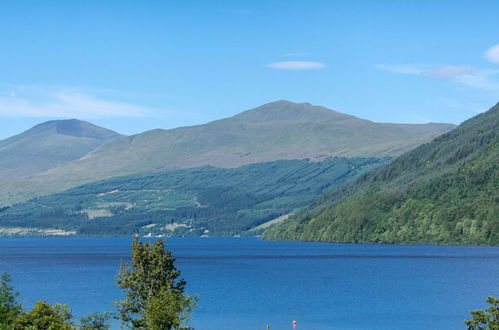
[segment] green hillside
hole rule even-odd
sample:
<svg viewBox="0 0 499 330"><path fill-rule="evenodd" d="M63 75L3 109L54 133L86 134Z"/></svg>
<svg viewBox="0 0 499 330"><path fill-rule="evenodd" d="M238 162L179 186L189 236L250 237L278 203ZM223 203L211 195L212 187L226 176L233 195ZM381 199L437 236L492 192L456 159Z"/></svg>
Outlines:
<svg viewBox="0 0 499 330"><path fill-rule="evenodd" d="M132 233L199 236L206 232L215 235L230 235L248 233L257 234L261 231L251 229L261 224L305 206L326 190L343 183L361 173L385 163L389 158L329 158L319 162L304 160L280 161L254 164L232 169L206 167L169 171L116 178L89 184L56 194L37 198L0 211L0 229L23 227L31 230L48 228L74 231L82 235L123 235Z"/></svg>
<svg viewBox="0 0 499 330"><path fill-rule="evenodd" d="M264 234L264 238L278 240L299 240L345 242L429 243L442 244L499 244L499 104L487 111L465 122L452 131L397 158L389 164L366 174L344 186L326 193L311 206L285 223L273 226Z"/></svg>
<svg viewBox="0 0 499 330"><path fill-rule="evenodd" d="M78 159L89 152L107 142L124 137L117 133L91 124L87 122L76 120L60 120L58 121L51 121L40 124L23 133L4 140L0 141L0 177L14 177L42 172L50 168L60 164Z"/></svg>
<svg viewBox="0 0 499 330"><path fill-rule="evenodd" d="M207 165L225 168L237 167L247 164L278 160L301 159L308 158L313 160L324 159L331 156L346 157L378 157L398 155L419 145L453 128L452 124L425 124L418 125L375 123L306 103L298 104L279 100L231 117L203 125L165 130L157 129L108 143L77 160L52 168L41 174L9 181L0 182L0 205L7 205L33 197L64 190L87 183L112 177L172 169L197 167Z"/></svg>

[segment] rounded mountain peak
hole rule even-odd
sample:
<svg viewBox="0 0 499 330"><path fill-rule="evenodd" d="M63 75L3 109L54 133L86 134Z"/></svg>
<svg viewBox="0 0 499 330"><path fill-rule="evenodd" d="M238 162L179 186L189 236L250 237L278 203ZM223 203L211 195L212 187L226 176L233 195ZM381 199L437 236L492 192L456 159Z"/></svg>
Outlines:
<svg viewBox="0 0 499 330"><path fill-rule="evenodd" d="M353 119L356 117L345 114L320 106L315 106L309 103L296 103L284 100L280 100L274 102L268 103L253 109L248 110L233 117L233 118L248 121L308 121L317 122L341 119Z"/></svg>
<svg viewBox="0 0 499 330"><path fill-rule="evenodd" d="M37 125L24 133L30 134L57 134L78 137L84 137L102 140L114 139L120 137L121 135L113 131L97 126L85 121L74 119L69 119L67 120L54 120L45 122Z"/></svg>

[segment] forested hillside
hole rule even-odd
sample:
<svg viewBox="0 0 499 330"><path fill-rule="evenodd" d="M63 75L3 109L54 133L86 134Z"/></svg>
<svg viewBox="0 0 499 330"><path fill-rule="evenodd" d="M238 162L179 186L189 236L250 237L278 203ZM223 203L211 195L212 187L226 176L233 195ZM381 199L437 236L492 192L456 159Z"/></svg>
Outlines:
<svg viewBox="0 0 499 330"><path fill-rule="evenodd" d="M499 103L488 111L465 122L452 131L397 158L389 164L366 174L340 188L332 190L321 197L314 204L285 223L273 226L264 234L264 238L278 240L301 240L343 242L433 243L444 244L499 244Z"/></svg>
<svg viewBox="0 0 499 330"><path fill-rule="evenodd" d="M322 160L328 157L381 157L398 155L452 129L455 125L434 123L424 124L401 124L377 123L306 103L299 104L286 101L276 101L241 113L232 117L214 121L203 125L176 128L168 130L156 129L107 143L78 159L49 169L45 172L32 176L0 181L0 205L10 205L38 196L58 192L84 184L113 177L156 171L197 167L206 165L227 168L231 168L249 164L279 160L302 159Z"/></svg>
<svg viewBox="0 0 499 330"><path fill-rule="evenodd" d="M306 206L324 191L343 183L366 171L385 163L389 158L331 158L318 162L303 160L280 161L254 164L232 169L205 167L144 174L111 179L89 184L56 194L37 198L0 211L0 226L7 233L37 232L40 228L73 231L80 235L128 235L133 233L187 236L212 235L257 234L262 231L257 226Z"/></svg>

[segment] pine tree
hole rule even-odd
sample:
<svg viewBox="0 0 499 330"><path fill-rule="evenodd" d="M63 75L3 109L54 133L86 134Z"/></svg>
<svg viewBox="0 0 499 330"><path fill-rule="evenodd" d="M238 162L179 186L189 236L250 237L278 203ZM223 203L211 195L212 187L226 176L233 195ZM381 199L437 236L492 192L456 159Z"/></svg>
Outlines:
<svg viewBox="0 0 499 330"><path fill-rule="evenodd" d="M6 273L2 273L0 277L0 328L1 330L9 328L16 318L22 311L22 306L17 303L16 299L19 294L13 291L13 287L9 284L11 280L10 276Z"/></svg>

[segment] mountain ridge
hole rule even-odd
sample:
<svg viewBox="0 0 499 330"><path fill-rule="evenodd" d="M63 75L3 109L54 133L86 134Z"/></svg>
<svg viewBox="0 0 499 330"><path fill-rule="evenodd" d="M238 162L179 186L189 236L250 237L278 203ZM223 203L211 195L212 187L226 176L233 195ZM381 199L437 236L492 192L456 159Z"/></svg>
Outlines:
<svg viewBox="0 0 499 330"><path fill-rule="evenodd" d="M453 124L380 124L317 106L304 103L299 104L287 101L276 101L243 112L228 118L221 119L201 125L176 128L168 130L156 129L105 143L76 160L53 167L44 172L9 183L0 183L0 192L5 191L11 195L0 199L0 204L9 204L42 194L57 192L86 183L111 177L129 175L143 172L196 167L207 165L224 168L238 167L247 164L279 160L302 159L320 160L329 157L380 157L397 155L433 138L438 135L453 128Z"/></svg>

